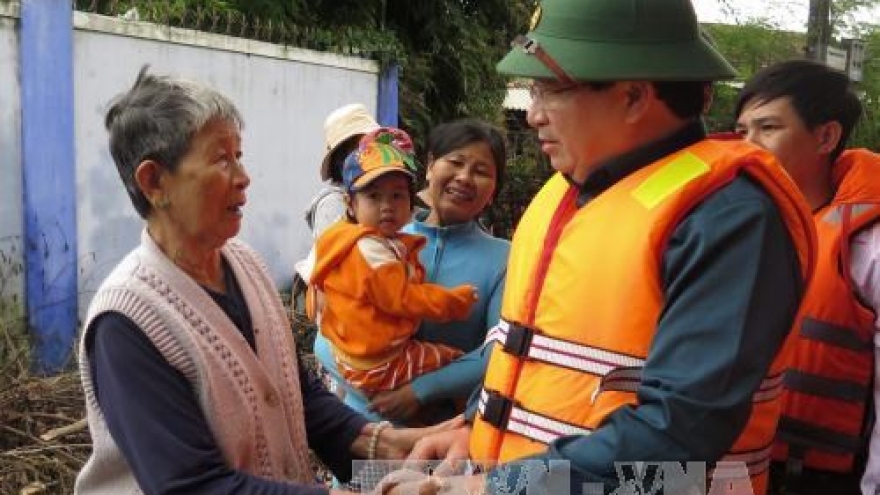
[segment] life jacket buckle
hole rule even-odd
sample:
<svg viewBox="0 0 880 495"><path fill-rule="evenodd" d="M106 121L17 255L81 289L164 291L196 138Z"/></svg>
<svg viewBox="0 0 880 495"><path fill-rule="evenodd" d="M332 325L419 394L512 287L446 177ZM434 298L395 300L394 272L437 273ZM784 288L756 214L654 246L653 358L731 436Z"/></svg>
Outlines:
<svg viewBox="0 0 880 495"><path fill-rule="evenodd" d="M496 391L488 391L488 395L482 415L482 419L496 428L503 431L507 429L508 421L514 404L513 400L500 394Z"/></svg>
<svg viewBox="0 0 880 495"><path fill-rule="evenodd" d="M520 324L511 323L504 343L503 350L507 353L520 358L527 357L531 346L532 341L536 331L533 329Z"/></svg>

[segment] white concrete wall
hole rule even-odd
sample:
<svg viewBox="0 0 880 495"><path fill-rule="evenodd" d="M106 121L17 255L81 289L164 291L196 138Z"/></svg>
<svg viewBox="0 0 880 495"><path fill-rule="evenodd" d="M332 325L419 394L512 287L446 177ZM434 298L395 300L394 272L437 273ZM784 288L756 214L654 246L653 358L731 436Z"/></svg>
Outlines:
<svg viewBox="0 0 880 495"><path fill-rule="evenodd" d="M278 285L289 286L294 262L307 254L311 238L301 214L320 185L318 169L323 152L323 120L330 111L349 102L363 102L375 115L378 81L378 65L371 61L174 28L74 12L74 60L75 124L80 315L84 314L90 298L110 269L137 243L143 223L130 204L108 151L103 119L113 97L131 87L142 64L150 64L153 72L177 75L209 83L231 97L244 116L243 151L251 180L241 237L263 254ZM17 77L16 11L0 7L0 139L0 172L6 179L0 180L0 250L5 249L5 240L22 238L20 128Z"/></svg>
<svg viewBox="0 0 880 495"><path fill-rule="evenodd" d="M9 302L14 299L21 302L24 292L22 235L23 231L21 151L20 89L18 77L18 57L19 47L17 35L18 19L18 10L10 5L0 4L0 307L3 301ZM6 315L0 314L0 321Z"/></svg>

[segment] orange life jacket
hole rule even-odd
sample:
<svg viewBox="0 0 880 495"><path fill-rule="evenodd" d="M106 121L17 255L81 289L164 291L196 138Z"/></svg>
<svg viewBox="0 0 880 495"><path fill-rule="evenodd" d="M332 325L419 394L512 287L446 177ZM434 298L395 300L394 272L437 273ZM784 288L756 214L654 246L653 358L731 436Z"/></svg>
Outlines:
<svg viewBox="0 0 880 495"><path fill-rule="evenodd" d="M579 209L575 202L578 191L559 175L552 178L532 201L514 235L502 308L502 323L489 334L499 342L491 356L470 443L470 457L477 461L506 461L546 450L548 443L563 435L587 435L617 408L637 405L636 391L664 301L660 269L666 242L683 217L708 196L730 182L740 173L747 173L772 196L780 210L797 249L805 281L813 265L815 243L810 210L792 182L766 153L743 142L703 140L631 174ZM757 480L755 493L762 493L779 409L778 399L783 365L781 350L760 390L755 391L753 411L748 424L724 460L744 462Z"/></svg>
<svg viewBox="0 0 880 495"><path fill-rule="evenodd" d="M849 246L854 234L880 219L880 156L865 150L850 150L842 155L832 170L836 191L832 202L814 214L819 246L818 264L815 275L802 305L791 369L786 372L783 384L783 410L773 457L778 460L791 460L808 467L836 472L852 472L855 454L864 449L867 430L866 409L871 392L873 369L873 339L875 314L858 300L850 275Z"/></svg>

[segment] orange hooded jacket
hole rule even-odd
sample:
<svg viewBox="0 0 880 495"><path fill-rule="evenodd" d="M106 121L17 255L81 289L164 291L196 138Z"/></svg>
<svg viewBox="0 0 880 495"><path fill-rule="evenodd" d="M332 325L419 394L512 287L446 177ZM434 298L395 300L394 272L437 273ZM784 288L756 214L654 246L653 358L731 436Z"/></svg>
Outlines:
<svg viewBox="0 0 880 495"><path fill-rule="evenodd" d="M377 230L348 222L343 220L328 228L316 242L316 263L309 282L323 293L320 327L321 332L332 344L337 358L353 369L368 370L389 362L399 356L423 319L446 321L461 319L467 316L473 301L473 290L464 285L452 289L424 282L425 271L418 259L418 254L425 244L424 237L401 233L394 238L387 238L379 234Z"/></svg>

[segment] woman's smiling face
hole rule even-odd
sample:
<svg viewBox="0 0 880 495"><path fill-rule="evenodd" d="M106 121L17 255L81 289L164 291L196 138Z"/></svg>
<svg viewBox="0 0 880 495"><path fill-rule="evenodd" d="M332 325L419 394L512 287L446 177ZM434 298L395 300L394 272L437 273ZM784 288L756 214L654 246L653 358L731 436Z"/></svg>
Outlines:
<svg viewBox="0 0 880 495"><path fill-rule="evenodd" d="M497 167L490 147L486 142L478 141L463 146L433 160L428 166L427 171L428 189L432 207L426 222L436 225L447 225L464 223L475 219L491 201L497 184Z"/></svg>

